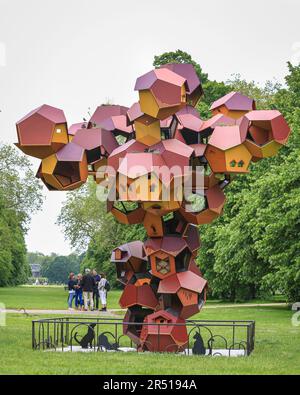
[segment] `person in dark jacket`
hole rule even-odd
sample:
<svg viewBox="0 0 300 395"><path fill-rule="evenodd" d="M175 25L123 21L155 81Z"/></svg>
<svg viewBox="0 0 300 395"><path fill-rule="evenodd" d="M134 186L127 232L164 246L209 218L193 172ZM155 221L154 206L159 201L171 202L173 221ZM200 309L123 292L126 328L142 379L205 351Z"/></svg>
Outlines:
<svg viewBox="0 0 300 395"><path fill-rule="evenodd" d="M91 311L94 311L93 292L95 284L95 281L91 273L90 274L90 269L85 269L85 273L82 279L81 284L83 292L84 303L84 307L85 311L88 311L88 300L90 307Z"/></svg>
<svg viewBox="0 0 300 395"><path fill-rule="evenodd" d="M83 308L84 303L83 302L83 294L81 282L82 282L82 275L80 272L77 276L77 283L75 287L75 305L76 309L78 309L82 310Z"/></svg>
<svg viewBox="0 0 300 395"><path fill-rule="evenodd" d="M93 297L94 305L98 311L99 307L99 294L98 285L101 279L100 275L97 273L96 269L93 269L92 274L94 278L95 282L95 285L93 291Z"/></svg>
<svg viewBox="0 0 300 395"><path fill-rule="evenodd" d="M74 273L71 272L69 275L68 286L69 295L68 300L68 304L69 310L73 310L72 305L73 300L75 297L75 292L77 281L76 281Z"/></svg>

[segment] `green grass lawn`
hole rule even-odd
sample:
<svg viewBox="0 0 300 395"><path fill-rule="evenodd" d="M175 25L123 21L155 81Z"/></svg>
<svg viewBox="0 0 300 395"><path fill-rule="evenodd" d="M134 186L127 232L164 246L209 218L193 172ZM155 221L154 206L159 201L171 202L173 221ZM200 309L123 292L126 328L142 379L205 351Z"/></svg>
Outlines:
<svg viewBox="0 0 300 395"><path fill-rule="evenodd" d="M65 291L63 286L59 286L55 287L51 286L40 286L36 287L22 286L17 287L7 288L0 288L0 303L4 303L7 309L19 309L23 308L28 309L55 309L53 310L67 309L67 303L68 291ZM118 302L120 297L121 291L117 290L110 290L108 300L110 308L120 308Z"/></svg>
<svg viewBox="0 0 300 395"><path fill-rule="evenodd" d="M205 309L195 317L199 319L238 320L256 320L256 339L254 352L249 358L191 357L176 355L121 353L60 353L37 351L31 350L31 321L40 317L38 316L27 317L22 314L7 314L7 326L0 328L0 374L128 374L273 374L300 374L300 327L293 327L291 323L292 313L289 308L284 306L264 307L245 307L241 304L234 308L225 308L221 301L209 301L208 305L217 307L213 309ZM62 309L66 308L67 293L63 287L18 287L14 288L0 288L0 302L5 304L7 308L46 309ZM109 308L119 308L118 301L121 292L113 289L109 294ZM254 302L283 302L282 298L278 297L274 299Z"/></svg>
<svg viewBox="0 0 300 395"><path fill-rule="evenodd" d="M64 287L60 286L55 287L51 286L40 286L36 287L22 286L9 288L0 288L0 302L5 304L6 308L17 309L25 308L26 309L67 309L67 302L68 292L64 290ZM120 308L118 302L121 294L121 290L111 290L108 295L108 307L112 309L116 309ZM267 300L256 300L250 302L252 303L265 303L284 302L284 300L281 296L277 296ZM208 300L206 304L223 304L222 300Z"/></svg>
<svg viewBox="0 0 300 395"><path fill-rule="evenodd" d="M251 307L245 308L241 306L236 308L225 308L207 309L200 313L196 318L207 319L239 319L256 321L256 337L255 350L250 357L229 358L221 357L207 357L153 354L121 353L62 353L35 351L31 350L31 322L35 317L29 317L19 314L7 314L7 327L0 327L0 374L7 374L300 374L300 327L293 327L291 323L292 312L288 308L282 307Z"/></svg>

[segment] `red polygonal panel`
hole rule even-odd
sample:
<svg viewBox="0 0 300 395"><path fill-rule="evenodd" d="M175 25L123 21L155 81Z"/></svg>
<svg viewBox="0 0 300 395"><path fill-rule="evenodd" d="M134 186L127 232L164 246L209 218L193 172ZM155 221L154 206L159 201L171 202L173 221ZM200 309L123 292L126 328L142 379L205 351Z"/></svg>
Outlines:
<svg viewBox="0 0 300 395"><path fill-rule="evenodd" d="M192 253L197 253L197 251L200 247L200 241L199 230L197 226L192 224L187 224L187 225L183 233L183 237L186 241L187 244L189 248Z"/></svg>
<svg viewBox="0 0 300 395"><path fill-rule="evenodd" d="M68 134L71 136L75 136L78 130L83 129L87 129L91 127L91 125L87 122L81 122L79 123L75 123L70 126L68 130Z"/></svg>
<svg viewBox="0 0 300 395"><path fill-rule="evenodd" d="M184 175L184 166L189 166L189 162L191 157L193 153L193 148L192 148L176 139L169 139L161 142L151 147L151 150L159 152L165 163L170 169L175 166L179 166L181 168L181 172L177 175Z"/></svg>
<svg viewBox="0 0 300 395"><path fill-rule="evenodd" d="M255 104L254 100L238 92L231 92L216 101L212 104L210 108L211 110L215 110L223 106L225 106L228 110L233 111L250 111L255 109Z"/></svg>
<svg viewBox="0 0 300 395"><path fill-rule="evenodd" d="M138 286L135 284L127 284L123 292L119 301L121 308L126 308L131 307L137 305L142 307L146 307L154 310L158 304L158 300L155 295L153 290L149 284L145 284Z"/></svg>
<svg viewBox="0 0 300 395"><path fill-rule="evenodd" d="M119 146L113 134L109 131L103 129L97 128L91 129L82 129L78 130L72 141L74 143L82 147L87 151L87 155L88 163L92 164L98 161L103 157L108 157L111 152Z"/></svg>
<svg viewBox="0 0 300 395"><path fill-rule="evenodd" d="M200 277L191 271L183 271L185 272L176 273L171 276L160 281L159 287L158 289L158 293L171 294L176 293L182 288L195 292L200 294L207 285L207 281L201 277Z"/></svg>
<svg viewBox="0 0 300 395"><path fill-rule="evenodd" d="M114 249L111 256L111 262L116 263L123 263L125 269L130 269L134 272L142 272L142 268L144 267L147 262L146 254L145 253L144 246L143 242L139 241L134 241L132 242L126 243Z"/></svg>
<svg viewBox="0 0 300 395"><path fill-rule="evenodd" d="M154 85L159 88L160 84L170 84L167 86L171 87L173 86L181 88L186 81L187 80L176 73L169 70L163 69L155 69L145 74L138 78L137 78L134 90L141 90L152 89ZM163 97L164 93L162 92L158 92ZM169 102L166 101L161 100L165 103ZM180 95L180 89L179 92Z"/></svg>
<svg viewBox="0 0 300 395"><path fill-rule="evenodd" d="M100 126L101 122L113 116L126 115L128 108L123 106L117 105L100 105L102 106L98 106L91 118L89 122L93 125L96 126Z"/></svg>
<svg viewBox="0 0 300 395"><path fill-rule="evenodd" d="M262 135L263 131L269 131L269 136L267 139L266 143L272 140L274 140L281 144L285 144L289 136L291 131L286 121L283 116L279 111L275 110L259 110L255 111L251 111L244 116L251 122L251 125L258 127L257 133ZM254 137L254 141L259 144L258 138Z"/></svg>
<svg viewBox="0 0 300 395"><path fill-rule="evenodd" d="M175 63L171 63L160 66L162 68L167 68L180 75L186 79L187 91L187 98L190 103L194 106L196 105L200 98L203 94L203 90L198 76L192 64Z"/></svg>
<svg viewBox="0 0 300 395"><path fill-rule="evenodd" d="M201 86L201 83L192 64L176 63L168 63L170 64L161 65L160 68L167 68L180 75L184 78L186 79L187 87L187 93L192 94L195 90Z"/></svg>
<svg viewBox="0 0 300 395"><path fill-rule="evenodd" d="M17 123L18 143L16 144L24 153L42 159L56 152L66 144L68 143L67 126L65 115L62 110L46 105L42 105L28 114L19 121Z"/></svg>
<svg viewBox="0 0 300 395"><path fill-rule="evenodd" d="M243 143L246 139L249 123L244 121L240 125L228 126L216 126L210 138L208 144L222 150L227 150Z"/></svg>
<svg viewBox="0 0 300 395"><path fill-rule="evenodd" d="M140 338L140 334L142 329L142 325L145 317L153 312L152 310L143 308L137 306L129 309L127 311L124 318L123 323L123 334L128 336L134 343L139 345L141 343Z"/></svg>
<svg viewBox="0 0 300 395"><path fill-rule="evenodd" d="M141 143L134 140L131 140L126 143L120 146L114 150L111 154L108 159L108 165L115 169L117 171L123 158L124 158L127 153L136 152L144 152L144 150L148 148L147 146Z"/></svg>
<svg viewBox="0 0 300 395"><path fill-rule="evenodd" d="M118 172L129 178L134 179L142 176L147 174L151 174L155 170L157 170L162 167L167 166L162 157L162 156L156 153L148 152L130 152L126 153L118 169ZM162 175L163 174L159 174L161 179Z"/></svg>
<svg viewBox="0 0 300 395"><path fill-rule="evenodd" d="M105 129L112 132L115 135L122 135L126 137L132 135L133 131L133 130L132 126L127 126L127 120L126 115L119 115L117 116L113 116L101 122L100 121L100 126Z"/></svg>

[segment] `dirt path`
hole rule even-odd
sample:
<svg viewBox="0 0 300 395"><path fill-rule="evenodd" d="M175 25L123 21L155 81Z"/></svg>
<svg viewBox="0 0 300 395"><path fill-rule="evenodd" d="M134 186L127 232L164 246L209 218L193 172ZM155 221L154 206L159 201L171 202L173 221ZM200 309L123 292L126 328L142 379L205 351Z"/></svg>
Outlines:
<svg viewBox="0 0 300 395"><path fill-rule="evenodd" d="M91 311L85 312L87 311L67 310L54 310L32 309L0 309L0 312L13 313L17 314L40 315L45 315L49 314L54 315L84 315L101 316L105 317L110 316L117 318L121 318L121 314L116 314L127 311L123 309L110 309L106 312L96 311ZM285 306L288 304L284 303L276 303L252 304L224 304L208 305L203 308L205 309L228 308L238 308L266 307Z"/></svg>

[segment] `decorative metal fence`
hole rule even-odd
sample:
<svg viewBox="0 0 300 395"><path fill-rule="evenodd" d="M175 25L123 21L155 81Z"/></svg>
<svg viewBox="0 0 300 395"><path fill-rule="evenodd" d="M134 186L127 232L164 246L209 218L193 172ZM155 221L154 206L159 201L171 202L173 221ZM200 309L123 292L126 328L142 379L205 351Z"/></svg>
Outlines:
<svg viewBox="0 0 300 395"><path fill-rule="evenodd" d="M149 341L142 345L136 344L127 336L123 332L124 326L139 331L146 325L154 326L158 334L157 341L168 345L162 349L166 352L189 355L226 356L249 356L254 349L255 333L255 321L250 321L186 320L188 339L181 347L169 341L165 342L166 336L172 336L167 323L157 323L153 324L125 322L121 319L112 318L78 317L62 317L41 319L32 321L32 346L33 350L72 351L126 352L131 351L151 350L151 345ZM182 326L186 324L172 324L173 329L178 326Z"/></svg>

